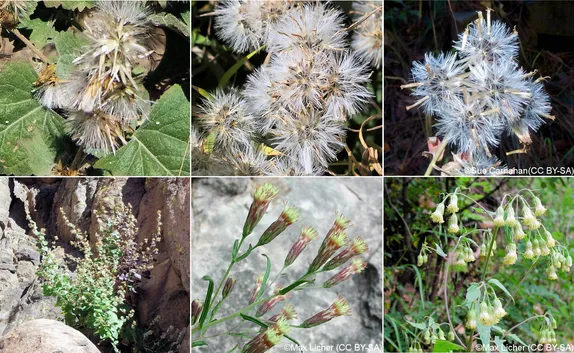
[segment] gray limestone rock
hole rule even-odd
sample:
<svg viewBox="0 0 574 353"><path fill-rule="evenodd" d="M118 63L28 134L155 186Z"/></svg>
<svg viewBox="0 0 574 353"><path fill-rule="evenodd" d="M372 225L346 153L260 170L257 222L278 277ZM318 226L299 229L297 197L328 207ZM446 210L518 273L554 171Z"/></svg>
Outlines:
<svg viewBox="0 0 574 353"><path fill-rule="evenodd" d="M267 213L248 238L241 252L245 250L250 242L254 245L262 233L281 213L285 201L301 210L301 219L270 243L256 250L246 259L233 268L231 275L238 279L234 291L223 304L216 318L223 317L247 305L257 276L265 272L266 261L262 254L268 255L272 262L271 278L275 278L281 269L285 256L297 238L303 225L314 227L319 233L318 239L310 243L300 256L276 281L281 285L287 285L303 274L314 257L323 238L332 225L338 210L352 220L353 226L348 229L349 239L361 235L371 248L364 258L368 263L367 270L330 289L315 289L291 293L288 301L295 306L299 317L295 322L299 323L331 305L338 293L347 299L352 310L352 316L335 318L330 322L311 329L293 329L290 335L310 350L311 345L336 349L337 344L372 344L370 352L382 351L382 199L382 181L377 178L306 178L230 179L239 181L238 189L225 193L230 187L229 179L210 178L194 180L192 187L193 226L192 231L192 299L204 299L208 283L201 278L209 274L217 285L229 263L234 240L240 238L245 218L252 200L252 194L256 185L266 182L274 183L280 190L279 196L271 203ZM244 344L246 339L223 336L216 340L208 340L209 346L199 348L198 352L226 352L235 346ZM238 318L222 328L215 328L209 331L209 335L214 334L225 328L229 329L242 322ZM317 284L321 284L338 271L334 270L317 276ZM256 332L252 323L244 323L238 330ZM284 346L290 341L283 340L278 347L273 348L270 352L285 352ZM279 304L270 314L276 313L283 305ZM240 183L250 183L245 190Z"/></svg>

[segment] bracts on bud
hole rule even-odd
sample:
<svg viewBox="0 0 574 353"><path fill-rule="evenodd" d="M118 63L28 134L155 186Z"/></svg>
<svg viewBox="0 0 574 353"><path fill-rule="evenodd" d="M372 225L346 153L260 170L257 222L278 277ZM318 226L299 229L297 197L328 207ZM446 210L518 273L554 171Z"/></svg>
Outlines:
<svg viewBox="0 0 574 353"><path fill-rule="evenodd" d="M236 279L233 277L229 277L226 281L224 286L223 288L222 295L224 299L231 293L236 283Z"/></svg>
<svg viewBox="0 0 574 353"><path fill-rule="evenodd" d="M364 240L360 237L356 237L358 238L353 239L352 243L330 260L323 267L323 271L328 271L336 268L344 264L349 260L355 256L362 254L368 251L368 246Z"/></svg>
<svg viewBox="0 0 574 353"><path fill-rule="evenodd" d="M244 225L243 230L242 236L245 237L252 233L252 232L255 227L259 222L267 210L270 202L275 198L279 191L276 187L269 183L265 183L265 184L258 186L254 194L253 202L250 207L249 212Z"/></svg>
<svg viewBox="0 0 574 353"><path fill-rule="evenodd" d="M287 207L287 205L280 215L278 219L269 226L261 236L256 246L261 246L267 244L277 237L281 233L289 226L299 220L300 216L300 212L295 207L291 206Z"/></svg>
<svg viewBox="0 0 574 353"><path fill-rule="evenodd" d="M320 252L326 247L329 240L332 234L336 233L340 233L344 232L347 228L350 222L350 220L343 215L342 214L338 214L331 228L324 239L320 247L319 252Z"/></svg>
<svg viewBox="0 0 574 353"><path fill-rule="evenodd" d="M336 230L333 232L330 231L322 245L317 255L311 264L308 272L312 273L316 271L323 266L336 251L340 248L345 245L347 237L346 233L341 230Z"/></svg>
<svg viewBox="0 0 574 353"><path fill-rule="evenodd" d="M255 302L257 298L257 294L259 293L260 288L261 288L264 276L263 275L259 275L261 276L258 276L256 281L256 285L251 295L249 303L250 305L254 303Z"/></svg>
<svg viewBox="0 0 574 353"><path fill-rule="evenodd" d="M268 312L277 304L285 300L286 299L286 295L278 295L274 297L263 303L259 308L256 313L256 317L258 317L262 316Z"/></svg>
<svg viewBox="0 0 574 353"><path fill-rule="evenodd" d="M279 314L277 314L271 317L268 321L272 323L276 322L281 318L288 320L296 319L298 317L297 313L295 309L290 303L286 303L284 307Z"/></svg>
<svg viewBox="0 0 574 353"><path fill-rule="evenodd" d="M360 273L366 268L367 264L366 262L359 258L356 258L352 260L351 264L346 267L338 273L332 277L323 284L323 287L328 288L332 287L341 283L348 279L352 275Z"/></svg>
<svg viewBox="0 0 574 353"><path fill-rule="evenodd" d="M262 353L267 351L279 343L284 335L288 334L290 330L290 326L284 318L280 318L276 323L270 326L265 330L257 335L242 348L241 353Z"/></svg>
<svg viewBox="0 0 574 353"><path fill-rule="evenodd" d="M288 254L285 259L284 268L290 266L298 257L301 253L306 247L309 242L313 240L317 237L317 231L309 227L303 228L299 237L295 243L292 246Z"/></svg>
<svg viewBox="0 0 574 353"><path fill-rule="evenodd" d="M191 325L194 325L197 321L201 315L201 314L203 307L203 302L198 299L194 299L192 303L192 308Z"/></svg>
<svg viewBox="0 0 574 353"><path fill-rule="evenodd" d="M346 315L350 315L351 310L346 299L340 296L338 296L337 300L327 309L320 312L316 314L310 318L304 321L305 322L299 326L302 328L307 328L314 327L327 322L336 317Z"/></svg>

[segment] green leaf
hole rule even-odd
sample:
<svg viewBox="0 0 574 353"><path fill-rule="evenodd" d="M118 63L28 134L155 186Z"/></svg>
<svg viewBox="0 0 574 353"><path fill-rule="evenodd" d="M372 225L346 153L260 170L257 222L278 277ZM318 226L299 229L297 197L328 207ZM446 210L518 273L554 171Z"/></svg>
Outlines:
<svg viewBox="0 0 574 353"><path fill-rule="evenodd" d="M497 347L498 352L504 353L502 352L509 352L504 344L505 340L504 340L499 336L495 336L494 342Z"/></svg>
<svg viewBox="0 0 574 353"><path fill-rule="evenodd" d="M482 325L477 319L477 330L479 334L483 348L482 349L483 352L490 352L490 342L491 326L486 326Z"/></svg>
<svg viewBox="0 0 574 353"><path fill-rule="evenodd" d="M40 19L33 19L22 23L20 27L24 27L32 31L28 39L39 49L43 48L47 43L53 43L55 38L57 37L58 33L53 26L55 21L49 21L45 22Z"/></svg>
<svg viewBox="0 0 574 353"><path fill-rule="evenodd" d="M238 262L244 259L248 256L249 256L252 251L255 248L253 248L250 243L249 247L246 252L237 258L234 259L235 262Z"/></svg>
<svg viewBox="0 0 574 353"><path fill-rule="evenodd" d="M405 319L405 321L411 325L412 326L421 330L425 330L426 328L426 323L415 323Z"/></svg>
<svg viewBox="0 0 574 353"><path fill-rule="evenodd" d="M59 79L66 78L73 71L73 60L82 52L82 47L88 44L89 42L86 36L82 33L76 33L69 31L64 32L59 32L54 41L57 51L59 55L56 68L56 74Z"/></svg>
<svg viewBox="0 0 574 353"><path fill-rule="evenodd" d="M73 10L82 11L87 8L91 8L95 7L96 0L43 0L46 7L56 8L60 6L64 9L69 10Z"/></svg>
<svg viewBox="0 0 574 353"><path fill-rule="evenodd" d="M0 68L0 174L27 175L48 175L55 164L57 156L63 147L62 144L65 137L64 119L56 113L41 106L32 95L33 85L37 78L36 72L29 63L19 62L11 62Z"/></svg>
<svg viewBox="0 0 574 353"><path fill-rule="evenodd" d="M240 313L241 318L245 320L256 324L264 328L268 328L270 326L261 321L256 318ZM298 342L294 339L291 337L287 335L284 335L284 337L291 341L299 346L300 346L299 342Z"/></svg>
<svg viewBox="0 0 574 353"><path fill-rule="evenodd" d="M160 13L154 14L148 17L148 18L154 25L166 27L177 31L187 37L191 36L190 35L190 25L189 27L190 19L190 12L188 11L182 14L183 20L178 18L172 14L168 13Z"/></svg>
<svg viewBox="0 0 574 353"><path fill-rule="evenodd" d="M201 34L201 29L197 28L192 31L192 44L195 45L211 46L213 42L208 38Z"/></svg>
<svg viewBox="0 0 574 353"><path fill-rule="evenodd" d="M218 87L225 87L231 78L245 63L248 60L255 55L266 46L261 46L238 61L224 74L220 80Z"/></svg>
<svg viewBox="0 0 574 353"><path fill-rule="evenodd" d="M306 283L312 283L315 281L304 280L301 280L297 281L287 287L284 288L278 292L280 295L284 295L302 285Z"/></svg>
<svg viewBox="0 0 574 353"><path fill-rule="evenodd" d="M446 258L447 256L447 255L442 249L439 244L435 244L435 249L438 255L442 256L440 257Z"/></svg>
<svg viewBox="0 0 574 353"><path fill-rule="evenodd" d="M479 298L480 298L481 293L480 288L479 288L477 283L472 283L468 288L466 294L466 299L463 305L468 306L466 307L470 308L472 303Z"/></svg>
<svg viewBox="0 0 574 353"><path fill-rule="evenodd" d="M196 340L198 341L193 341L192 344L192 348L194 347L205 346L208 344L203 340Z"/></svg>
<svg viewBox="0 0 574 353"><path fill-rule="evenodd" d="M190 105L180 86L176 85L167 90L153 107L148 121L141 126L132 137L128 144L119 149L115 154L101 158L94 166L104 170L113 175L150 176L173 176L190 175L189 141L190 137Z"/></svg>
<svg viewBox="0 0 574 353"><path fill-rule="evenodd" d="M489 279L488 282L495 285L499 288L504 291L504 293L514 301L513 297L503 284L498 280L493 278Z"/></svg>
<svg viewBox="0 0 574 353"><path fill-rule="evenodd" d="M263 279L262 283L256 297L256 301L262 296L266 288L267 282L269 278L271 267L271 261L267 255L266 254L262 254L262 256L265 256L267 260L266 269Z"/></svg>
<svg viewBox="0 0 574 353"><path fill-rule="evenodd" d="M214 286L214 282L210 276L204 276L202 279L209 282L208 287L208 288L204 302L204 307L201 314L198 325L198 328L201 330L206 319L209 311L211 300L211 298Z"/></svg>
<svg viewBox="0 0 574 353"><path fill-rule="evenodd" d="M464 351L464 347L449 341L437 339L435 342L433 349L433 352L451 352L449 351L458 352L462 352Z"/></svg>

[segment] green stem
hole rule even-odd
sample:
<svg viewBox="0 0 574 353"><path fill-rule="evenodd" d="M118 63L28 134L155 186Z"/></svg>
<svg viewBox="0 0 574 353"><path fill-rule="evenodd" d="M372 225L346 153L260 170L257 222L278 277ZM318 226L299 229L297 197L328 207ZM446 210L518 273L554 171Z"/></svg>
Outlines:
<svg viewBox="0 0 574 353"><path fill-rule="evenodd" d="M492 250L495 240L498 229L498 227L495 227L493 232L492 234L492 238L489 245L487 252L486 262L484 268L482 276L482 281L486 280L485 279L488 266L491 255Z"/></svg>
<svg viewBox="0 0 574 353"><path fill-rule="evenodd" d="M424 175L425 176L429 176L431 173L436 163L447 146L448 140L445 138L440 144L436 151L433 153L433 157Z"/></svg>

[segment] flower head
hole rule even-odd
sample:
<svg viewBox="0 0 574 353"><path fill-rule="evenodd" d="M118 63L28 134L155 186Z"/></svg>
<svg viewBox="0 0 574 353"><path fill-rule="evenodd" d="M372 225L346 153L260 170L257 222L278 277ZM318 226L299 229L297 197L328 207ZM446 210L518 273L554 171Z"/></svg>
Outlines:
<svg viewBox="0 0 574 353"><path fill-rule="evenodd" d="M267 351L273 347L280 342L284 335L288 334L290 330L290 326L285 318L279 318L275 323L257 335L250 341L244 346L241 352L246 353L263 353Z"/></svg>
<svg viewBox="0 0 574 353"><path fill-rule="evenodd" d="M445 207L443 201L442 203L438 204L436 210L431 214L431 218L433 222L438 223L444 223L444 222L443 216Z"/></svg>
<svg viewBox="0 0 574 353"><path fill-rule="evenodd" d="M226 281L224 285L222 293L222 297L225 298L230 295L236 283L236 278L232 277L229 277Z"/></svg>
<svg viewBox="0 0 574 353"><path fill-rule="evenodd" d="M300 254L306 247L309 242L313 240L317 237L317 231L312 228L308 227L304 227L301 232L298 239L292 246L286 258L284 263L284 267L290 266L297 258Z"/></svg>
<svg viewBox="0 0 574 353"><path fill-rule="evenodd" d="M361 259L356 258L352 260L351 264L346 267L338 273L326 281L323 285L323 287L328 288L332 287L341 283L347 280L351 276L355 274L361 273L366 267L367 263Z"/></svg>
<svg viewBox="0 0 574 353"><path fill-rule="evenodd" d="M261 246L267 244L277 237L281 233L289 226L294 223L298 221L300 217L300 211L293 206L286 206L276 221L271 224L264 232L261 236L256 246Z"/></svg>
<svg viewBox="0 0 574 353"><path fill-rule="evenodd" d="M327 309L320 312L314 315L310 318L304 321L301 327L306 328L314 327L329 321L336 317L346 315L350 315L351 310L346 299L340 296L338 296L337 300Z"/></svg>
<svg viewBox="0 0 574 353"><path fill-rule="evenodd" d="M453 213L454 213L458 212L459 208L458 207L458 199L455 192L455 194L451 194L449 198L449 203L447 207L448 212Z"/></svg>
<svg viewBox="0 0 574 353"><path fill-rule="evenodd" d="M460 230L460 228L458 224L458 220L456 214L453 213L450 217L449 220L449 224L448 231L451 233L455 234L459 232Z"/></svg>
<svg viewBox="0 0 574 353"><path fill-rule="evenodd" d="M382 62L382 30L381 26L382 16L382 2L354 1L352 5L354 11L353 20L357 22L364 18L364 16L370 16L357 26L352 37L351 45L352 49L356 52L374 67L379 68Z"/></svg>
<svg viewBox="0 0 574 353"><path fill-rule="evenodd" d="M192 315L191 324L194 325L200 317L203 307L203 303L201 300L197 299L196 299L192 301Z"/></svg>
<svg viewBox="0 0 574 353"><path fill-rule="evenodd" d="M265 212L266 212L270 202L278 195L279 189L273 185L268 183L266 183L257 187L254 194L253 201L250 207L249 212L244 225L243 230L243 237L249 236L253 230L263 216Z"/></svg>
<svg viewBox="0 0 574 353"><path fill-rule="evenodd" d="M348 244L346 248L330 260L323 266L323 270L328 271L336 268L342 265L355 256L362 254L368 251L368 246L364 240L360 237L354 239Z"/></svg>

